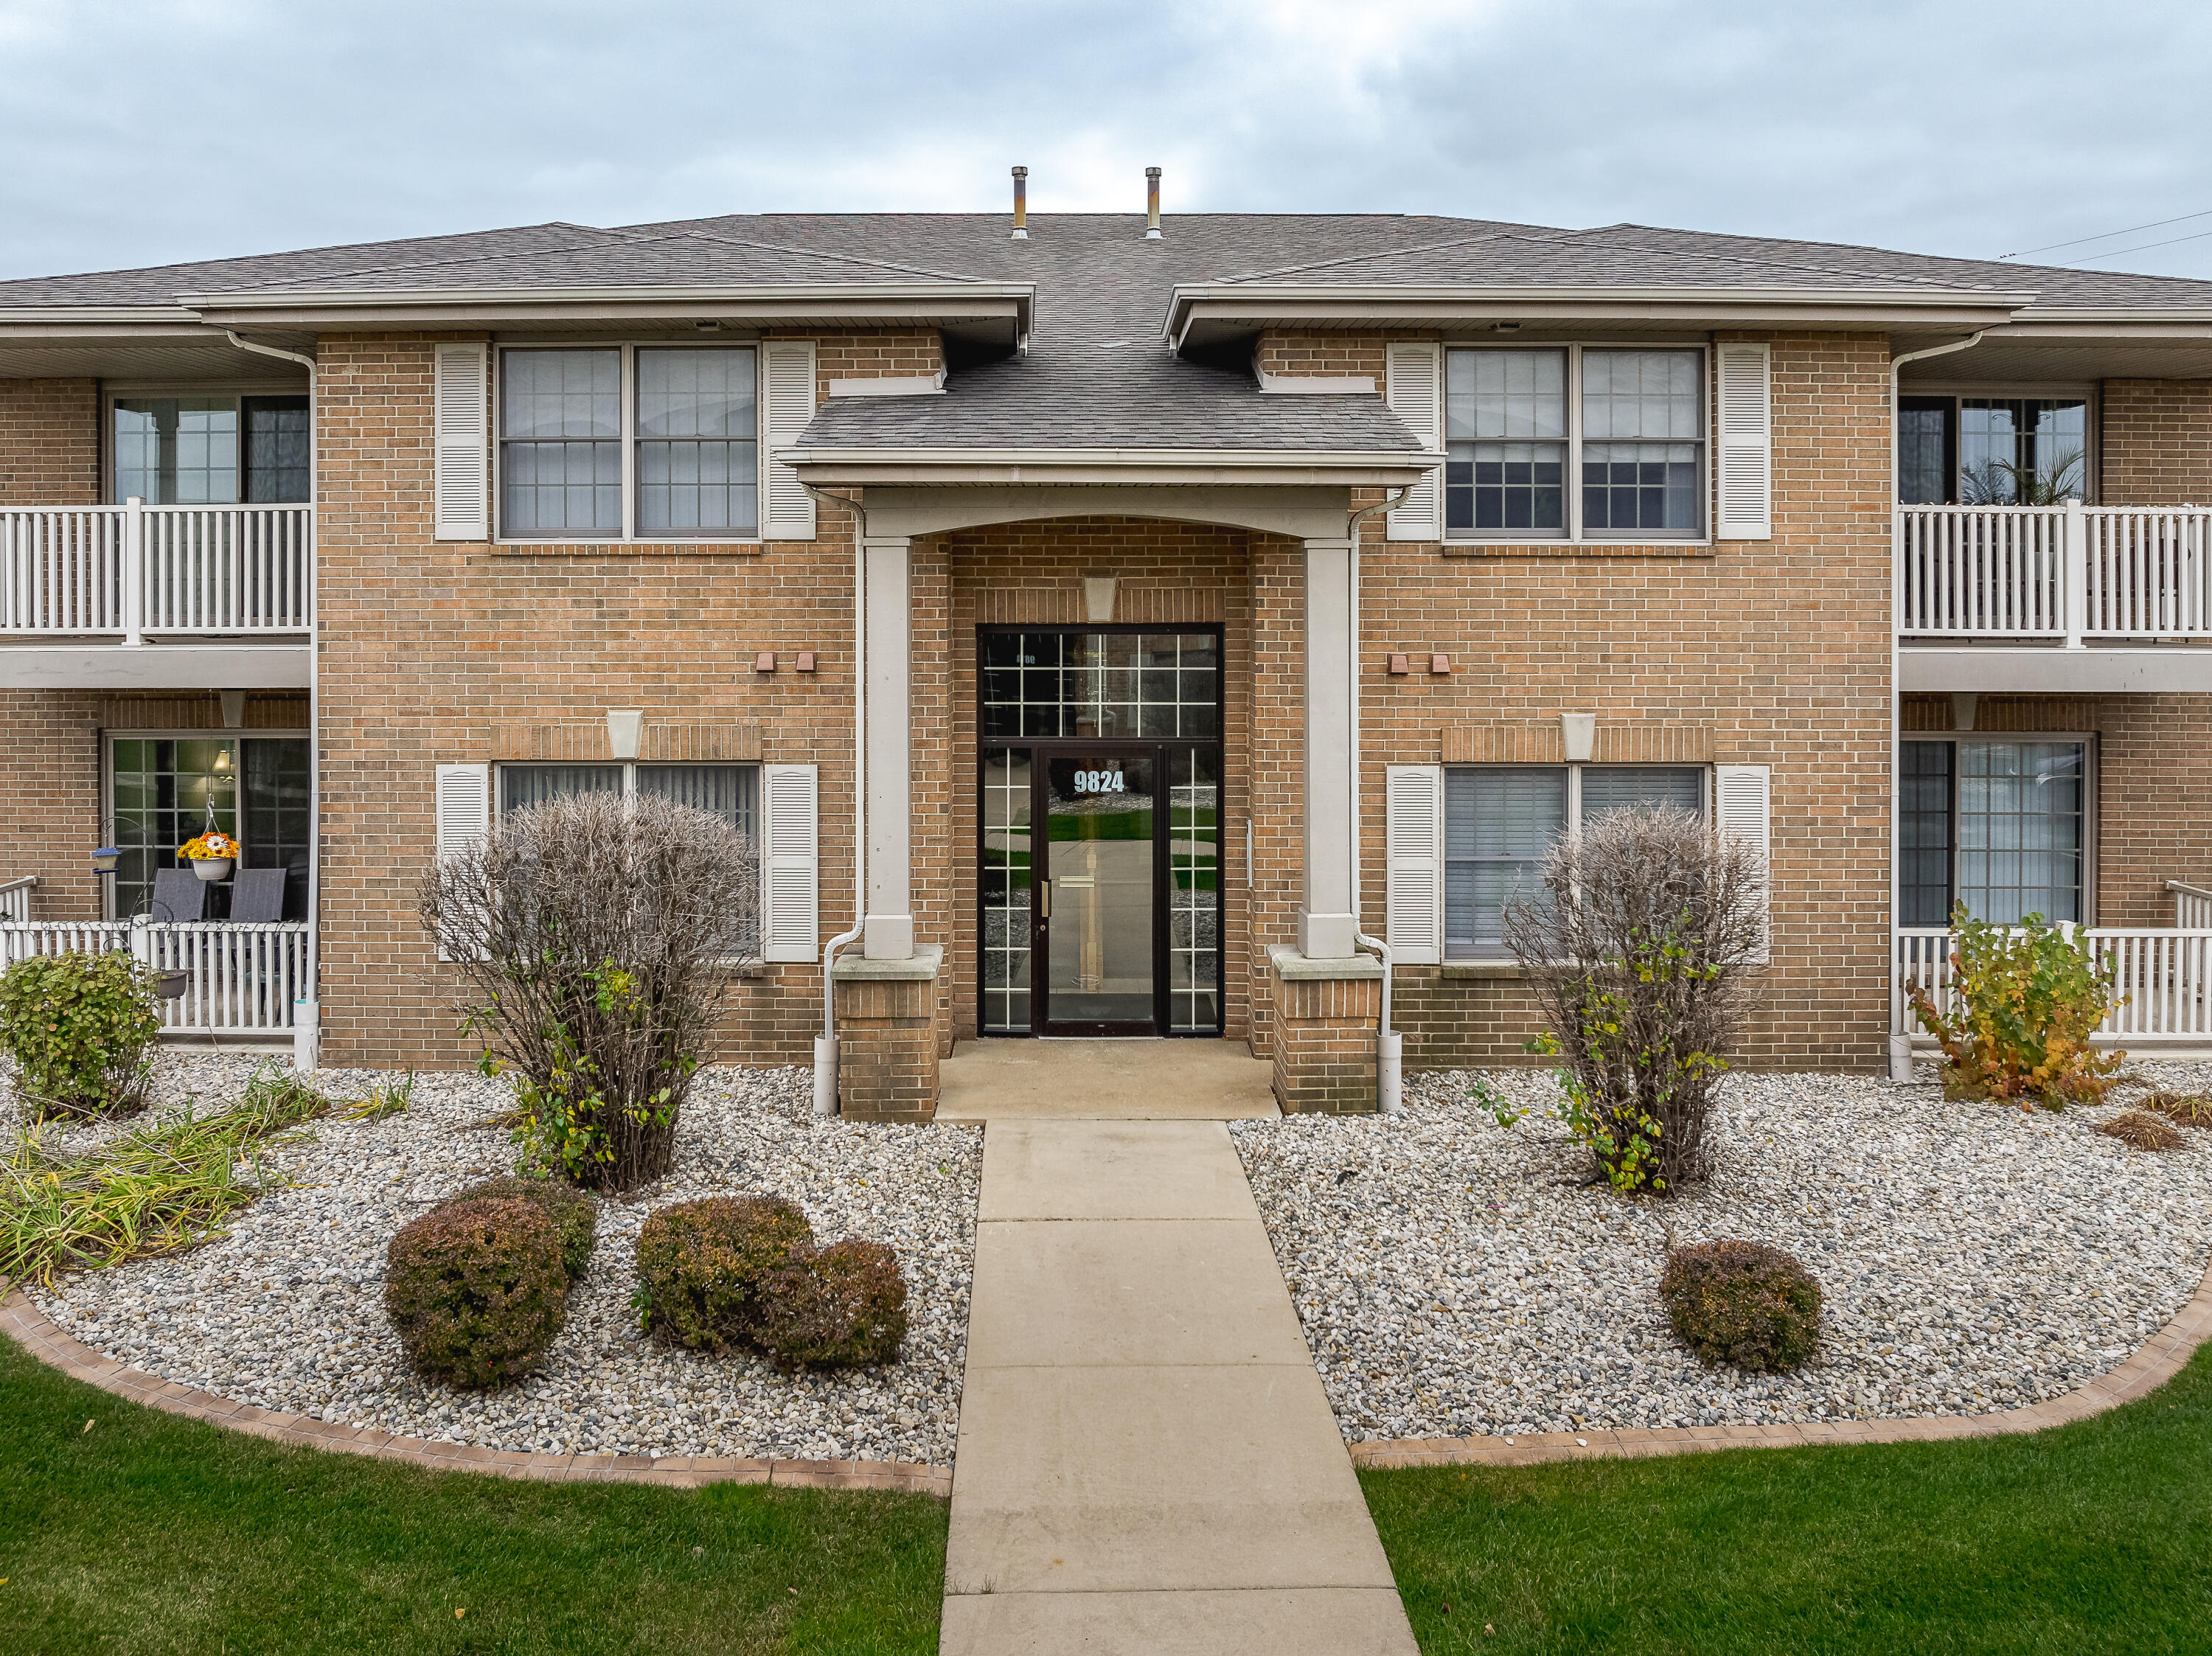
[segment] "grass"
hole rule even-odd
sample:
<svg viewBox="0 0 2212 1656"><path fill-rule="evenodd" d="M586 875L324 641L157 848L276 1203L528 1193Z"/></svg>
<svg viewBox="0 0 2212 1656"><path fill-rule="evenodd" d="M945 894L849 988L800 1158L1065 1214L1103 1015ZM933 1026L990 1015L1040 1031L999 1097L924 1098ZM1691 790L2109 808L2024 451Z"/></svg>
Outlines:
<svg viewBox="0 0 2212 1656"><path fill-rule="evenodd" d="M205 1238L228 1216L261 1194L257 1154L264 1143L330 1112L331 1101L305 1083L271 1068L257 1069L235 1107L203 1117L188 1107L163 1114L79 1155L63 1154L36 1128L22 1128L0 1154L0 1279L51 1281L56 1271L112 1263L188 1247Z"/></svg>
<svg viewBox="0 0 2212 1656"><path fill-rule="evenodd" d="M2035 1436L1833 1449L1759 1450L1517 1468L1366 1471L1361 1479L1425 1656L1462 1652L1814 1653L2159 1653L2212 1650L2212 1345L2166 1386L2124 1409Z"/></svg>
<svg viewBox="0 0 2212 1656"><path fill-rule="evenodd" d="M942 1587L945 1507L933 1497L717 1486L692 1492L622 1485L550 1485L437 1472L273 1444L127 1404L49 1370L3 1338L0 1344L0 1648L13 1656L249 1656L254 1653L837 1653L839 1656L934 1651Z"/></svg>

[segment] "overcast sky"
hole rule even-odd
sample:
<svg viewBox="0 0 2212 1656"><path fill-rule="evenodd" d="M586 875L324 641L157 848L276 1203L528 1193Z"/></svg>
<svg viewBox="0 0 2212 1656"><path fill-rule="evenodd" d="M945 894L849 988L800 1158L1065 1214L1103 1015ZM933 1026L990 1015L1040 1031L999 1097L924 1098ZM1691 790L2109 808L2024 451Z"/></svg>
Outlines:
<svg viewBox="0 0 2212 1656"><path fill-rule="evenodd" d="M714 213L799 209L1004 209L1010 163L1029 165L1032 209L1141 209L1144 166L1164 166L1168 209L1429 211L1581 227L1627 221L1991 257L2212 209L2202 110L2212 8L2167 0L2118 7L2063 3L1638 3L1636 0L1075 0L1037 5L578 0L0 0L0 276L101 269L562 219L605 225ZM2212 277L2212 215L2039 255L2047 260Z"/></svg>

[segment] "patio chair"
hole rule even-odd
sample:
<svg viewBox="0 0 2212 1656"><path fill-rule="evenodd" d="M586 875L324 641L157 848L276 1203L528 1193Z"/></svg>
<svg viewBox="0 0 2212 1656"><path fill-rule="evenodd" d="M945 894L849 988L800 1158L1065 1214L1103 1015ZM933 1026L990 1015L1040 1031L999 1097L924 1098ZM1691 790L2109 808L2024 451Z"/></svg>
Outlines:
<svg viewBox="0 0 2212 1656"><path fill-rule="evenodd" d="M198 922L204 918L207 886L190 870L161 870L155 872L153 895L147 913L156 922Z"/></svg>
<svg viewBox="0 0 2212 1656"><path fill-rule="evenodd" d="M239 870L234 877L230 901L230 919L234 923L259 924L277 922L283 920L287 872L283 867Z"/></svg>

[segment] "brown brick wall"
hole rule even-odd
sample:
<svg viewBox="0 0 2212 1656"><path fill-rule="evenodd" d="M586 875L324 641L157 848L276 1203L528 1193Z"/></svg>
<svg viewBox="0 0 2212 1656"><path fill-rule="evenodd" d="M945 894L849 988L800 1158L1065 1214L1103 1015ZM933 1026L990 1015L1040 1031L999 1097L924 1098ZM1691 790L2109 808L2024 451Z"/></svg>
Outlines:
<svg viewBox="0 0 2212 1656"><path fill-rule="evenodd" d="M2212 888L2212 695L2172 694L2081 696L1980 696L1973 713L1974 733L2086 734L2096 737L2093 919L2102 926L2166 926L2174 923L2174 899L2162 889L2168 879ZM1953 707L1948 695L1913 695L1902 698L1900 725L1905 735L1947 733L1953 729Z"/></svg>
<svg viewBox="0 0 2212 1656"><path fill-rule="evenodd" d="M1743 1060L1759 1067L1871 1069L1881 1062L1887 1025L1887 931L1889 921L1889 431L1887 343L1879 337L1774 335L1774 541L1717 543L1709 558L1592 555L1446 561L1433 545L1387 542L1371 525L1364 543L1361 646L1365 925L1378 934L1383 919L1383 768L1528 742L1534 760L1563 710L1593 712L1613 749L1772 766L1773 971ZM1443 980L1436 968L1412 968L1399 974L1408 1070L1514 1059L1536 1024L1517 985ZM1388 676L1385 657L1391 652L1449 653L1451 675Z"/></svg>
<svg viewBox="0 0 2212 1656"><path fill-rule="evenodd" d="M95 503L100 498L99 383L92 379L0 379L0 507L72 506Z"/></svg>
<svg viewBox="0 0 2212 1656"><path fill-rule="evenodd" d="M856 1119L896 1122L925 1122L934 1117L940 1044L936 992L929 980L860 981L840 982L836 993L838 1013L838 1077L841 1114Z"/></svg>
<svg viewBox="0 0 2212 1656"><path fill-rule="evenodd" d="M1333 378L1364 375L1373 378L1377 393L1385 390L1387 341L1376 335L1270 329L1263 331L1255 347L1255 363L1258 371L1273 377L1308 377Z"/></svg>
<svg viewBox="0 0 2212 1656"><path fill-rule="evenodd" d="M2112 380L2102 385L2100 497L2107 505L2212 505L2212 380Z"/></svg>
<svg viewBox="0 0 2212 1656"><path fill-rule="evenodd" d="M1278 981L1273 987L1273 1024L1270 1046L1276 1100L1285 1113L1372 1113L1376 1105L1376 1034L1381 1008L1380 978L1341 980Z"/></svg>

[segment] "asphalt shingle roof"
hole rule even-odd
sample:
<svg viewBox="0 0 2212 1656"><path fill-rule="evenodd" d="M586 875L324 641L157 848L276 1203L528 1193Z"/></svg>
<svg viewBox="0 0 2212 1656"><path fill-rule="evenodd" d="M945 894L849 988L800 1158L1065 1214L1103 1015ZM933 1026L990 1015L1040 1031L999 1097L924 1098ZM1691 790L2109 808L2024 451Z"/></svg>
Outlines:
<svg viewBox="0 0 2212 1656"><path fill-rule="evenodd" d="M791 285L1030 284L1036 295L1028 353L953 373L942 397L832 399L805 433L803 446L978 448L1139 447L1367 452L1419 446L1377 396L1266 396L1248 374L1176 358L1161 342L1160 327L1176 285L1665 288L1947 294L2033 293L2044 305L2212 308L2212 282L1908 254L1865 247L1617 225L1582 231L1432 215L1202 214L1170 216L1163 240L1147 241L1134 215L1033 215L1030 240L1012 241L1003 215L726 215L609 229L560 223L128 270L0 282L0 307L167 306L188 294Z"/></svg>

